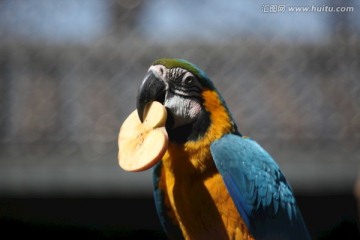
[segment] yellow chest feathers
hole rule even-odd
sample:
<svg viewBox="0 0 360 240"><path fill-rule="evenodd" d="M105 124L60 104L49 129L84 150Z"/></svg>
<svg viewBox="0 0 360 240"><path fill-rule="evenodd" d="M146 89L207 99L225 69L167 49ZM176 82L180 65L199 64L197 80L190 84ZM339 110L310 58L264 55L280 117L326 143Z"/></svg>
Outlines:
<svg viewBox="0 0 360 240"><path fill-rule="evenodd" d="M160 187L164 192L165 202L171 210L169 214L172 219L181 229L186 239L252 239L225 186L221 176L218 172L209 154L207 158L202 159L202 163L206 163L201 169L197 168L191 163L196 161L195 157L204 156L204 153L197 154L193 152L190 154L183 150L183 146L170 144L168 151L164 157Z"/></svg>

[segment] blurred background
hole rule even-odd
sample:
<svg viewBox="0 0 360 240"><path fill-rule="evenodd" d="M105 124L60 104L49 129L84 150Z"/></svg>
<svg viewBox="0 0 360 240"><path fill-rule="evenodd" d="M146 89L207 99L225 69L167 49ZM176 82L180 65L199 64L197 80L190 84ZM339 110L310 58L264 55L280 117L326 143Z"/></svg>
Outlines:
<svg viewBox="0 0 360 240"><path fill-rule="evenodd" d="M121 123L134 110L137 89L151 63L161 57L185 58L201 67L213 80L227 102L242 133L255 139L276 159L293 188L306 222L314 239L337 239L347 233L355 239L359 238L355 185L360 169L360 1L320 0L255 0L229 1L201 0L197 1L89 0L0 0L0 230L13 236L23 234L39 237L76 236L94 239L165 239L153 206L151 171L139 173L128 173L119 168L117 158L117 137Z"/></svg>

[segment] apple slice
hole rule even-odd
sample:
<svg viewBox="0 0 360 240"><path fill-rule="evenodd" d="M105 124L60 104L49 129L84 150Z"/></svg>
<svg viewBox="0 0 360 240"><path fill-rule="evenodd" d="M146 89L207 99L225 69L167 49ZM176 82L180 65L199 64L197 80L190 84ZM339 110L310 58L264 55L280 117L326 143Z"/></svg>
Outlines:
<svg viewBox="0 0 360 240"><path fill-rule="evenodd" d="M155 101L147 105L145 109L144 120L143 124L139 119L137 110L133 111L124 122L121 127L120 130L118 142L119 146L119 154L118 156L120 167L127 171L131 171L133 172L146 170L150 168L160 161L167 149L168 143L168 135L165 128L165 125L167 117L167 113L165 107L160 103Z"/></svg>

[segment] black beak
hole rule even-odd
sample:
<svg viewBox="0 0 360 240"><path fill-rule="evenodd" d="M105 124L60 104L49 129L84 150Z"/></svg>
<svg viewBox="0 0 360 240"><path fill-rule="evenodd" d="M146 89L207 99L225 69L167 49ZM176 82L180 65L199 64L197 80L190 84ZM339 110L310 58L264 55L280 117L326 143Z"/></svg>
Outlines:
<svg viewBox="0 0 360 240"><path fill-rule="evenodd" d="M165 82L157 77L152 71L149 71L147 75L145 77L139 88L137 98L137 110L140 119L142 123L144 119L144 114L146 107L147 104L154 101L157 101L163 104L165 99L165 95L166 87Z"/></svg>

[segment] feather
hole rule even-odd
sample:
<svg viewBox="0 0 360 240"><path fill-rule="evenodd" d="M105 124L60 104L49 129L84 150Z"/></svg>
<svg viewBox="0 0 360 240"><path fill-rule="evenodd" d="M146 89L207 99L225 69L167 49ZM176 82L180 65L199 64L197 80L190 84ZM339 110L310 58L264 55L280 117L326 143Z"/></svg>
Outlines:
<svg viewBox="0 0 360 240"><path fill-rule="evenodd" d="M278 199L274 199L273 202L274 214L277 214L279 209L279 203Z"/></svg>

